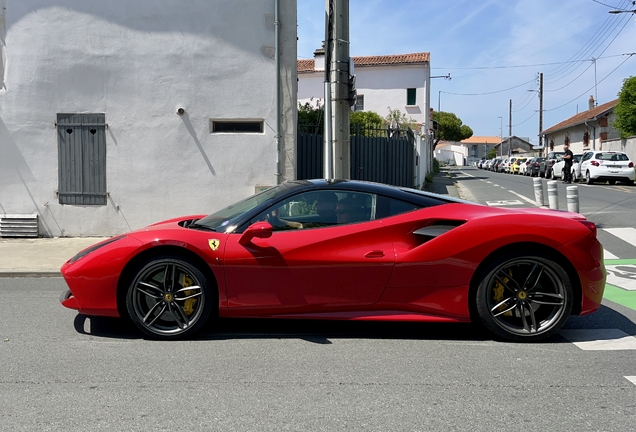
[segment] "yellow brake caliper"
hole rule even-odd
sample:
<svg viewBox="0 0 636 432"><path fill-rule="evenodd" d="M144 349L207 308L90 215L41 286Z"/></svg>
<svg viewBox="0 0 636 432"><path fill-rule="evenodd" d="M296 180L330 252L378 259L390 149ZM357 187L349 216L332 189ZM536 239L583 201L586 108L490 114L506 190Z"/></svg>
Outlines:
<svg viewBox="0 0 636 432"><path fill-rule="evenodd" d="M493 300L497 303L501 302L504 297L504 291L505 289L503 284L498 280L497 280L493 289ZM511 316L513 312L509 311L505 313L504 312L504 316ZM507 306L504 304L497 309L500 311L504 309ZM511 279L505 278L502 282L506 283ZM511 270L509 270L509 275L511 276Z"/></svg>
<svg viewBox="0 0 636 432"><path fill-rule="evenodd" d="M194 307L197 301L194 297L189 299L185 300L183 308L184 313L188 316L192 315L194 311ZM180 283L182 287L186 288L191 286L195 283L190 277L185 274L182 274ZM184 293L186 297L195 294L195 290L185 290Z"/></svg>

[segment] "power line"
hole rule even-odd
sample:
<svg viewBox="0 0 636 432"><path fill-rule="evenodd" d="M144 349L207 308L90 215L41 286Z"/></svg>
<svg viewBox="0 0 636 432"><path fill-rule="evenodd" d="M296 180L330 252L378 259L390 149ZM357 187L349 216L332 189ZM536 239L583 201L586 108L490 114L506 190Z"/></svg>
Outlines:
<svg viewBox="0 0 636 432"><path fill-rule="evenodd" d="M505 89L490 92L478 93L462 93L446 92L442 91L441 93L457 95L468 96L477 96L493 94L500 93L518 88L522 86L530 83L534 81L535 81L536 77L531 80L523 83L516 86Z"/></svg>
<svg viewBox="0 0 636 432"><path fill-rule="evenodd" d="M561 108L575 101L595 88L593 86L579 95L575 98L568 102L558 107L553 108L545 110L543 111L546 112L553 111ZM602 82L606 79L611 75L636 53L632 53L622 62L613 70L598 82L597 84Z"/></svg>

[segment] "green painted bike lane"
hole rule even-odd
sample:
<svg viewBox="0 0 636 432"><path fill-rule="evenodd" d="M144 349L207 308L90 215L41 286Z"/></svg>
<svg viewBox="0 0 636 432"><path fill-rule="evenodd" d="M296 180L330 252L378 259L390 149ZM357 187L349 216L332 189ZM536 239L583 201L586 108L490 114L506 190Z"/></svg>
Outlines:
<svg viewBox="0 0 636 432"><path fill-rule="evenodd" d="M604 260L605 265L608 270L608 277L613 283L606 282L604 294L604 298L636 311L636 291L633 286L636 286L636 259L618 259L616 260ZM617 273L622 273L622 276L616 277ZM616 272L617 267L621 271Z"/></svg>

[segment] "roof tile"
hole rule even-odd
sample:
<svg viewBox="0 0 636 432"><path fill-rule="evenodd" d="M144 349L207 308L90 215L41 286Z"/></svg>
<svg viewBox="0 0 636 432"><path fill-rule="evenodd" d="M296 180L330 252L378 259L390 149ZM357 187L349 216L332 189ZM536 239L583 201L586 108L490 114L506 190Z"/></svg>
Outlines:
<svg viewBox="0 0 636 432"><path fill-rule="evenodd" d="M430 53L426 52L421 52L419 53L400 54L394 55L370 56L364 56L352 57L355 66L371 66L382 65L405 64L410 64L425 63L430 61ZM297 61L298 72L313 72L315 63L313 59L304 59Z"/></svg>
<svg viewBox="0 0 636 432"><path fill-rule="evenodd" d="M595 120L599 116L612 109L617 105L618 99L600 105L590 110L584 111L573 116L541 132L544 135L564 129L568 127L577 125L583 123L588 120Z"/></svg>

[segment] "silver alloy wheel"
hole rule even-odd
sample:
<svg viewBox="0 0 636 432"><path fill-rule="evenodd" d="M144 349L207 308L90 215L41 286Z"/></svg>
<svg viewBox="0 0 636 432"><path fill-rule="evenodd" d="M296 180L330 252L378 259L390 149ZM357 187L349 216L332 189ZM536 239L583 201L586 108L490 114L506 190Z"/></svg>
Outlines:
<svg viewBox="0 0 636 432"><path fill-rule="evenodd" d="M482 322L496 334L507 339L532 341L542 339L551 335L561 327L569 315L572 304L571 288L567 276L561 267L551 261L535 256L523 256L503 261L492 270L481 283L478 291L477 306Z"/></svg>
<svg viewBox="0 0 636 432"><path fill-rule="evenodd" d="M202 275L192 266L188 263L177 259L166 258L150 262L139 271L129 288L127 301L129 312L133 320L141 330L148 334L162 337L172 337L182 335L192 330L204 313L206 300Z"/></svg>
<svg viewBox="0 0 636 432"><path fill-rule="evenodd" d="M591 179L590 172L588 171L586 171L586 184L590 185L593 184L593 180Z"/></svg>

